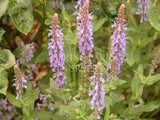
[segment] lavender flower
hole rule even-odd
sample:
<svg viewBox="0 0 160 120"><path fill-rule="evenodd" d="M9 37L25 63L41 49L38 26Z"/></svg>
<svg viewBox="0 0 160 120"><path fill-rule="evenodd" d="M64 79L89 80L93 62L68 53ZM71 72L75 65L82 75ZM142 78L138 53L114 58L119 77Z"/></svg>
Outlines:
<svg viewBox="0 0 160 120"><path fill-rule="evenodd" d="M37 104L36 110L37 108L37 110L41 110L42 104L38 103Z"/></svg>
<svg viewBox="0 0 160 120"><path fill-rule="evenodd" d="M125 56L126 44L126 39L125 35L124 30L128 30L127 29L124 24L125 20L124 17L125 19L125 6L126 5L122 4L119 9L118 17L117 19L117 23L113 23L115 24L111 27L115 28L116 28L116 29L112 36L111 37L112 41L111 45L112 49L111 56L112 59L116 56L117 62L116 70L116 74L117 76L120 72L120 67L123 63L123 60ZM108 70L111 69L112 66L111 65L112 61L111 59L111 63L109 65Z"/></svg>
<svg viewBox="0 0 160 120"><path fill-rule="evenodd" d="M87 0L78 0L77 3L78 4L73 7L77 10L79 9L81 12L82 7L85 3ZM77 13L76 10L73 14L74 15L78 14Z"/></svg>
<svg viewBox="0 0 160 120"><path fill-rule="evenodd" d="M60 29L59 31L58 20L58 15L59 14L55 13L52 20L52 26L50 26L51 30L50 31L49 36L52 36L51 40L52 41L48 43L48 46L50 58L50 65L52 69L53 73L54 71L53 78L57 79L56 80L55 85L56 85L56 89L57 89L61 88L63 84L66 84L66 80L65 82L66 77L63 71L64 69L64 49L63 51L64 44L61 38L59 37L64 34L62 33Z"/></svg>
<svg viewBox="0 0 160 120"><path fill-rule="evenodd" d="M8 101L7 103L7 99L1 99L0 104L1 106L2 104L2 106L5 110L9 109L7 107Z"/></svg>
<svg viewBox="0 0 160 120"><path fill-rule="evenodd" d="M54 109L54 107L52 103L50 103L50 110L53 111Z"/></svg>
<svg viewBox="0 0 160 120"><path fill-rule="evenodd" d="M21 72L18 66L19 65L14 65L14 69L15 75L16 76L15 83L12 85L16 87L17 92L16 95L17 93L16 99L19 99L17 98L22 97L23 89L23 88L27 88L26 84L27 82L24 77L24 76Z"/></svg>
<svg viewBox="0 0 160 120"><path fill-rule="evenodd" d="M100 62L98 62L96 66L94 74L91 78L92 80L93 78L93 82L90 84L95 87L94 88L90 94L88 95L92 96L91 103L90 101L91 107L91 109L94 109L95 107L96 111L97 119L100 119L100 111L104 108L104 104L105 90L104 85L103 87L104 79L102 77L102 70L101 72L102 63Z"/></svg>
<svg viewBox="0 0 160 120"><path fill-rule="evenodd" d="M90 21L88 21L92 19L92 18L90 14L88 14L89 5L89 1L87 1L84 5L80 12L80 15L79 13L77 19L80 19L81 21L78 26L77 28L79 32L78 31L78 36L80 40L79 41L79 49L82 55L86 56L90 58L90 57L94 57L92 55L93 47L94 47L93 43L92 39L93 41L93 34L92 29L93 27Z"/></svg>
<svg viewBox="0 0 160 120"><path fill-rule="evenodd" d="M30 44L25 46L23 42L22 41L21 47L22 45L22 51L23 51L21 55L24 59L25 57L25 61L28 62L32 59L34 55L33 55L35 51L34 43L33 42Z"/></svg>
<svg viewBox="0 0 160 120"><path fill-rule="evenodd" d="M63 0L49 0L54 3L52 5L53 8L57 8L59 6L62 10L66 8L63 6Z"/></svg>
<svg viewBox="0 0 160 120"><path fill-rule="evenodd" d="M90 21L88 20L92 19L91 15L89 14L88 13L89 5L89 1L85 2L85 3L83 7L80 11L81 12L76 15L78 15L77 18L78 20L79 18L80 22L77 28L79 32L78 31L78 36L80 40L79 41L79 50L81 54L82 55L80 59L81 59L82 63L82 85L83 89L82 91L82 95L87 96L88 94L88 90L86 89L90 88L88 86L90 79L89 74L89 70L91 66L91 62L90 58L93 57L92 53L93 49L92 51L94 45L93 44L93 34L92 29L93 27Z"/></svg>
<svg viewBox="0 0 160 120"><path fill-rule="evenodd" d="M147 21L148 20L147 15L148 14L147 11L149 8L149 6L150 0L139 0L137 1L138 7L139 8L137 14L142 15L140 22Z"/></svg>
<svg viewBox="0 0 160 120"><path fill-rule="evenodd" d="M25 75L25 79L31 79L29 80L33 79L33 76L32 71L36 69L36 64L30 64L29 61L33 58L35 50L34 43L29 44L25 45L24 44L23 42L21 43L22 51L17 61L16 60L17 65L21 65L19 64L24 65L29 69L25 70L25 73L22 73ZM23 68L22 71L24 72Z"/></svg>

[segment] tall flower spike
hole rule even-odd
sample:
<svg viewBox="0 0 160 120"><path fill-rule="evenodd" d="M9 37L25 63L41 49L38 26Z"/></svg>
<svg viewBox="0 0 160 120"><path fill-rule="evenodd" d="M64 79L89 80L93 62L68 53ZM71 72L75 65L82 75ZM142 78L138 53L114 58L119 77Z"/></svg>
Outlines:
<svg viewBox="0 0 160 120"><path fill-rule="evenodd" d="M104 85L103 87L104 79L102 77L102 73L101 69L102 67L102 63L100 62L98 62L96 66L94 74L91 78L92 80L93 78L93 82L91 84L94 88L90 94L88 95L92 96L91 103L90 101L91 107L91 109L94 109L95 107L97 119L100 119L100 111L104 108L104 104L105 90Z"/></svg>
<svg viewBox="0 0 160 120"><path fill-rule="evenodd" d="M81 12L82 7L85 3L87 0L78 0L77 3L78 4L73 7L77 10L79 9ZM75 11L74 14L75 15L78 13Z"/></svg>
<svg viewBox="0 0 160 120"><path fill-rule="evenodd" d="M150 66L149 67L149 72L150 74L154 74L154 70L157 68L160 61L160 49L156 54Z"/></svg>
<svg viewBox="0 0 160 120"><path fill-rule="evenodd" d="M64 53L63 46L64 48L64 43L60 37L60 36L64 34L62 33L60 29L59 31L58 19L58 15L59 14L55 13L52 20L52 26L49 27L52 29L48 31L50 31L48 35L52 37L50 42L48 44L49 53L50 57L50 68L51 66L53 73L54 71L53 78L57 81L55 82L56 88L57 89L61 88L63 84L66 84L66 80L65 82L66 77L63 71L64 69Z"/></svg>
<svg viewBox="0 0 160 120"><path fill-rule="evenodd" d="M126 39L125 35L124 30L128 30L127 29L124 24L125 20L124 17L125 19L125 6L126 5L122 4L119 9L118 17L117 19L117 23L113 23L115 24L111 27L115 28L116 28L116 29L111 37L112 41L111 45L112 49L111 56L112 59L110 64L109 65L108 70L111 69L109 70L113 69L111 67L113 58L116 56L117 60L116 74L117 76L120 72L120 67L123 63L123 60L125 56L126 43Z"/></svg>
<svg viewBox="0 0 160 120"><path fill-rule="evenodd" d="M17 92L16 95L17 93L16 99L19 99L17 98L22 97L23 89L23 88L27 88L26 84L27 82L24 77L24 76L18 66L19 65L14 65L14 69L15 75L16 76L15 83L12 85L16 87Z"/></svg>
<svg viewBox="0 0 160 120"><path fill-rule="evenodd" d="M22 72L24 72L25 77L25 79L30 80L34 79L33 78L33 76L32 71L36 69L36 64L31 64L30 62L33 57L34 57L34 53L36 50L34 46L34 45L33 41L31 44L26 44L25 46L23 42L22 41L21 46L22 50L20 51L22 51L20 55L21 56L17 56L19 57L16 62L17 62L17 65L21 65L19 64L24 65L27 67L27 70L25 70L25 73L23 69Z"/></svg>
<svg viewBox="0 0 160 120"><path fill-rule="evenodd" d="M79 32L78 31L78 36L80 40L79 41L79 50L81 54L82 55L80 59L81 59L82 63L82 70L83 68L82 73L83 71L82 76L82 85L83 89L82 91L82 95L87 96L88 94L88 90L87 90L88 88L90 79L89 74L89 70L91 66L91 62L90 58L93 57L92 54L93 49L92 51L94 45L93 44L93 36L92 29L93 27L90 21L88 20L92 19L90 14L88 14L89 5L89 1L87 1L84 5L82 9L81 8L80 13L78 13L77 19L81 20L80 21L77 28Z"/></svg>
<svg viewBox="0 0 160 120"><path fill-rule="evenodd" d="M148 14L147 11L149 8L149 6L150 0L138 0L137 2L138 6L138 10L137 14L142 15L140 22L147 21L148 21L147 14Z"/></svg>

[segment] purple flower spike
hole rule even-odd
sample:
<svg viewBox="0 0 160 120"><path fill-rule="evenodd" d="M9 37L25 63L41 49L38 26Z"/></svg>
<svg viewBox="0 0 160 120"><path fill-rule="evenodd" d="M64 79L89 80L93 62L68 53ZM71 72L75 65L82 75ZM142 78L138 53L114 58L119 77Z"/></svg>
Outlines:
<svg viewBox="0 0 160 120"><path fill-rule="evenodd" d="M24 57L26 62L28 62L33 58L35 50L34 43L33 42L30 44L25 46L23 42L21 44L23 51L21 55L23 57Z"/></svg>
<svg viewBox="0 0 160 120"><path fill-rule="evenodd" d="M52 7L55 8L60 7L62 10L66 8L63 6L63 0L51 0L49 1L53 2Z"/></svg>
<svg viewBox="0 0 160 120"><path fill-rule="evenodd" d="M79 9L81 12L82 7L85 3L86 2L88 1L86 0L78 0L77 3L78 4L73 7L77 10ZM74 15L78 14L77 13L76 10L73 14Z"/></svg>
<svg viewBox="0 0 160 120"><path fill-rule="evenodd" d="M113 69L112 66L112 61L115 56L116 56L117 61L115 62L117 62L116 71L116 75L117 75L121 72L120 67L123 63L123 60L125 56L126 44L126 39L124 31L127 30L127 29L124 24L125 20L124 17L125 19L125 6L126 5L122 4L119 9L118 17L117 19L117 23L113 23L115 24L111 27L115 28L116 28L116 29L111 37L112 41L111 45L112 49L111 56L112 59L110 64L109 65L108 70L111 69L109 70Z"/></svg>
<svg viewBox="0 0 160 120"><path fill-rule="evenodd" d="M148 21L147 14L148 14L147 11L149 8L149 6L150 0L138 0L137 2L138 6L138 10L137 14L142 15L140 22L147 21Z"/></svg>
<svg viewBox="0 0 160 120"><path fill-rule="evenodd" d="M102 63L100 62L98 62L96 66L94 74L91 78L92 80L93 78L93 82L90 84L95 87L94 88L91 93L88 94L91 96L92 96L91 103L90 101L91 107L91 109L96 109L97 120L98 119L100 119L100 111L104 108L104 104L105 90L104 85L103 87L104 79L102 77L102 71L101 73Z"/></svg>
<svg viewBox="0 0 160 120"><path fill-rule="evenodd" d="M1 105L2 105L5 110L9 109L7 107L7 103L8 105L7 99L1 99L0 104Z"/></svg>
<svg viewBox="0 0 160 120"><path fill-rule="evenodd" d="M16 99L19 99L17 98L22 97L23 89L23 88L27 88L26 84L27 82L24 77L24 76L18 66L19 65L14 65L14 69L15 75L16 76L15 83L12 85L16 87L17 92L16 95L17 93Z"/></svg>
<svg viewBox="0 0 160 120"><path fill-rule="evenodd" d="M93 57L92 55L92 51L94 50L92 50L94 46L93 43L93 34L92 29L93 27L90 21L88 21L92 19L92 18L90 14L88 14L89 5L89 1L87 1L84 5L80 12L80 15L79 13L77 19L80 19L81 21L78 26L77 28L79 32L78 31L78 36L80 40L79 41L79 49L82 55L85 56L90 57L88 58Z"/></svg>
<svg viewBox="0 0 160 120"><path fill-rule="evenodd" d="M51 40L52 41L48 43L48 46L50 58L50 66L51 66L53 73L54 71L53 78L56 79L55 86L56 84L56 89L57 89L61 88L63 84L66 84L66 80L65 82L66 77L63 71L64 69L64 63L65 65L64 58L64 53L63 46L64 48L64 43L60 37L60 36L64 34L62 33L60 29L59 31L58 20L58 15L59 14L55 13L52 20L52 26L50 26L51 30L50 31L49 36L52 36Z"/></svg>
<svg viewBox="0 0 160 120"><path fill-rule="evenodd" d="M89 1L87 1L84 5L82 9L81 8L80 13L77 13L77 19L81 20L80 21L77 28L78 30L78 36L80 40L79 41L79 50L81 54L81 58L80 59L82 62L82 77L81 75L82 79L82 95L86 97L88 96L88 90L89 86L88 88L90 82L90 78L89 74L90 70L89 70L91 67L91 62L90 58L93 57L92 53L94 45L93 42L93 34L92 29L93 27L90 21L92 18L90 14L88 14L89 8Z"/></svg>

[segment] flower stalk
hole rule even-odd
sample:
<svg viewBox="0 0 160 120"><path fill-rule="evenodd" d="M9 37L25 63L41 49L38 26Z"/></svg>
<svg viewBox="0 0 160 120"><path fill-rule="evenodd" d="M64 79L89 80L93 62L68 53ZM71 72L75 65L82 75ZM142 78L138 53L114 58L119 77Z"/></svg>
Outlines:
<svg viewBox="0 0 160 120"><path fill-rule="evenodd" d="M116 73L117 74L113 73L115 74L114 77L118 77L116 76L121 72L120 67L123 63L123 60L125 56L126 44L126 39L124 31L127 30L126 26L124 25L125 19L125 6L126 5L122 4L119 9L118 18L115 19L117 19L117 23L114 23L114 25L112 27L117 29L114 31L112 36L111 37L112 41L111 45L112 49L111 54L111 59L112 59L109 65L108 70L111 70L112 74L111 72L112 75L114 69L117 70L115 71ZM118 66L113 65L116 61L116 65ZM108 78L107 79L108 81Z"/></svg>
<svg viewBox="0 0 160 120"><path fill-rule="evenodd" d="M27 82L24 77L24 76L19 68L17 64L13 66L15 67L14 68L15 76L16 76L15 83L12 85L16 87L17 92L16 95L17 93L16 99L19 99L20 96L22 99L23 89L23 88L27 88L26 84Z"/></svg>
<svg viewBox="0 0 160 120"><path fill-rule="evenodd" d="M101 112L100 112L104 107L104 103L105 91L105 87L103 86L104 80L102 77L102 73L101 69L102 67L102 63L100 62L98 62L96 66L94 74L91 78L92 80L93 78L93 82L91 82L91 84L94 88L90 94L88 95L92 96L91 103L90 101L91 107L91 109L95 109L96 113L97 119L100 119L100 116Z"/></svg>
<svg viewBox="0 0 160 120"><path fill-rule="evenodd" d="M92 29L93 27L90 21L92 18L90 14L88 14L89 8L89 1L86 1L82 9L80 9L80 13L78 13L77 19L80 20L80 21L77 28L79 32L78 31L78 36L80 40L79 41L79 50L81 54L81 58L80 59L82 62L82 77L81 75L82 79L81 78L82 82L82 86L83 90L82 91L82 95L87 97L88 95L88 91L90 80L89 74L91 66L92 65L91 62L90 58L94 56L92 55L93 47L93 34Z"/></svg>
<svg viewBox="0 0 160 120"><path fill-rule="evenodd" d="M65 65L64 58L64 49L63 51L64 44L63 40L59 37L63 35L63 34L60 29L59 31L58 19L58 15L59 14L55 13L52 20L52 26L49 27L52 29L48 31L50 31L48 35L52 37L50 42L48 44L49 53L50 57L50 67L52 68L53 74L53 78L57 81L55 82L56 88L57 89L62 88L62 85L67 83L66 82L66 80L65 82L66 77L63 71L65 69L64 66Z"/></svg>

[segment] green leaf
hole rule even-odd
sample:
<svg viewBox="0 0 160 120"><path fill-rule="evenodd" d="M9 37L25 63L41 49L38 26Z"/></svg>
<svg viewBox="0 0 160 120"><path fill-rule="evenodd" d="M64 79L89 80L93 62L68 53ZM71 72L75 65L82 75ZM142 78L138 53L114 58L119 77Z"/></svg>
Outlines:
<svg viewBox="0 0 160 120"><path fill-rule="evenodd" d="M139 26L137 23L136 19L132 16L131 16L128 22L127 29L126 34L127 32L126 38L131 41L132 45L135 47L142 48L144 47L152 41L154 40L153 38L148 35L148 33L152 27L151 26L149 23L150 22L142 22Z"/></svg>
<svg viewBox="0 0 160 120"><path fill-rule="evenodd" d="M35 91L37 92L31 93L27 96L23 98L23 104L24 106L28 106L33 103L34 103L38 96L40 91Z"/></svg>
<svg viewBox="0 0 160 120"><path fill-rule="evenodd" d="M128 46L127 50L125 51L127 51L126 58L126 62L131 66L136 63L140 61L141 49L138 48L133 46L132 44L128 44L127 46Z"/></svg>
<svg viewBox="0 0 160 120"><path fill-rule="evenodd" d="M20 100L17 100L15 96L7 92L6 95L7 100L12 104L18 107L21 107L21 105L19 101Z"/></svg>
<svg viewBox="0 0 160 120"><path fill-rule="evenodd" d="M138 65L140 66L138 67L136 72L131 82L132 94L133 99L135 100L139 100L141 98L143 91L143 84L141 82L141 78L138 76L143 75L143 66L142 65Z"/></svg>
<svg viewBox="0 0 160 120"><path fill-rule="evenodd" d="M52 18L48 18L45 20L45 24L49 26L51 25Z"/></svg>
<svg viewBox="0 0 160 120"><path fill-rule="evenodd" d="M73 33L69 32L69 33L63 36L63 40L65 44L72 45L74 45L78 43L78 39L74 39L73 37Z"/></svg>
<svg viewBox="0 0 160 120"><path fill-rule="evenodd" d="M49 59L48 49L46 49L42 50L42 51L36 58L35 63L39 63L42 62L50 60Z"/></svg>
<svg viewBox="0 0 160 120"><path fill-rule="evenodd" d="M159 108L160 106L160 100L156 100L158 101L153 101L145 105L141 105L138 107L134 107L128 111L127 112L126 116L128 117L126 118L133 119L134 119L138 117L144 112L149 112L154 111L154 110Z"/></svg>
<svg viewBox="0 0 160 120"><path fill-rule="evenodd" d="M28 34L28 33L31 29L33 25L33 17L32 10L33 10L32 6L30 2L30 0L10 0L9 2L9 6L8 11L11 18L15 26L18 30L26 35Z"/></svg>
<svg viewBox="0 0 160 120"><path fill-rule="evenodd" d="M58 114L60 114L64 116L66 116L66 120L68 118L69 120L69 118L73 120L77 119L76 118L76 115L75 110L77 106L78 108L79 104L78 105L76 101L73 101L68 104L70 105L65 106L67 105L60 105L60 110L59 108Z"/></svg>
<svg viewBox="0 0 160 120"><path fill-rule="evenodd" d="M106 89L107 91L114 90L119 86L125 83L126 83L126 81L118 79L119 80L112 81L108 81L106 87Z"/></svg>
<svg viewBox="0 0 160 120"><path fill-rule="evenodd" d="M51 77L50 79L50 88L52 95L53 99L54 97L55 102L57 102L61 101L61 99L58 95L57 97L58 93L55 87L55 83L53 79Z"/></svg>
<svg viewBox="0 0 160 120"><path fill-rule="evenodd" d="M109 54L104 50L97 47L94 47L94 50L96 54L96 57L93 58L96 59L98 61L102 62L102 63L104 66L108 66L109 62L108 61Z"/></svg>
<svg viewBox="0 0 160 120"><path fill-rule="evenodd" d="M6 12L8 5L8 1L10 0L0 0L0 8L1 6L0 11L0 17Z"/></svg>
<svg viewBox="0 0 160 120"><path fill-rule="evenodd" d="M152 3L151 3L149 8L148 15L149 21L152 26L153 27L157 30L160 31L160 6L159 9L156 10L156 9Z"/></svg>
<svg viewBox="0 0 160 120"><path fill-rule="evenodd" d="M148 85L152 85L153 84L159 80L160 80L160 74L155 74L157 75L153 75L148 78L150 79L147 79L145 83Z"/></svg>
<svg viewBox="0 0 160 120"><path fill-rule="evenodd" d="M95 21L93 25L93 33L100 29L105 22L106 20L106 18L102 18L102 19Z"/></svg>
<svg viewBox="0 0 160 120"><path fill-rule="evenodd" d="M68 15L67 11L63 10L62 11L63 17L69 19L67 20L71 21L71 16Z"/></svg>
<svg viewBox="0 0 160 120"><path fill-rule="evenodd" d="M33 93L33 87L31 82L29 82L29 84L27 86L26 93L25 91L24 98L28 96L32 93Z"/></svg>
<svg viewBox="0 0 160 120"><path fill-rule="evenodd" d="M40 110L42 111L36 112L33 114L41 120L50 120L52 118L52 114L54 114L50 111Z"/></svg>
<svg viewBox="0 0 160 120"><path fill-rule="evenodd" d="M124 96L119 93L113 92L111 92L109 96L108 94L105 98L105 104L110 105L108 106L112 106L117 103L123 100L124 100Z"/></svg>
<svg viewBox="0 0 160 120"><path fill-rule="evenodd" d="M7 73L4 69L3 71L0 71L0 93L4 94L5 96L6 94L6 92L8 85Z"/></svg>
<svg viewBox="0 0 160 120"><path fill-rule="evenodd" d="M10 68L11 67L15 64L15 57L14 56L9 50L5 49L1 49L0 52L0 71L6 69Z"/></svg>

